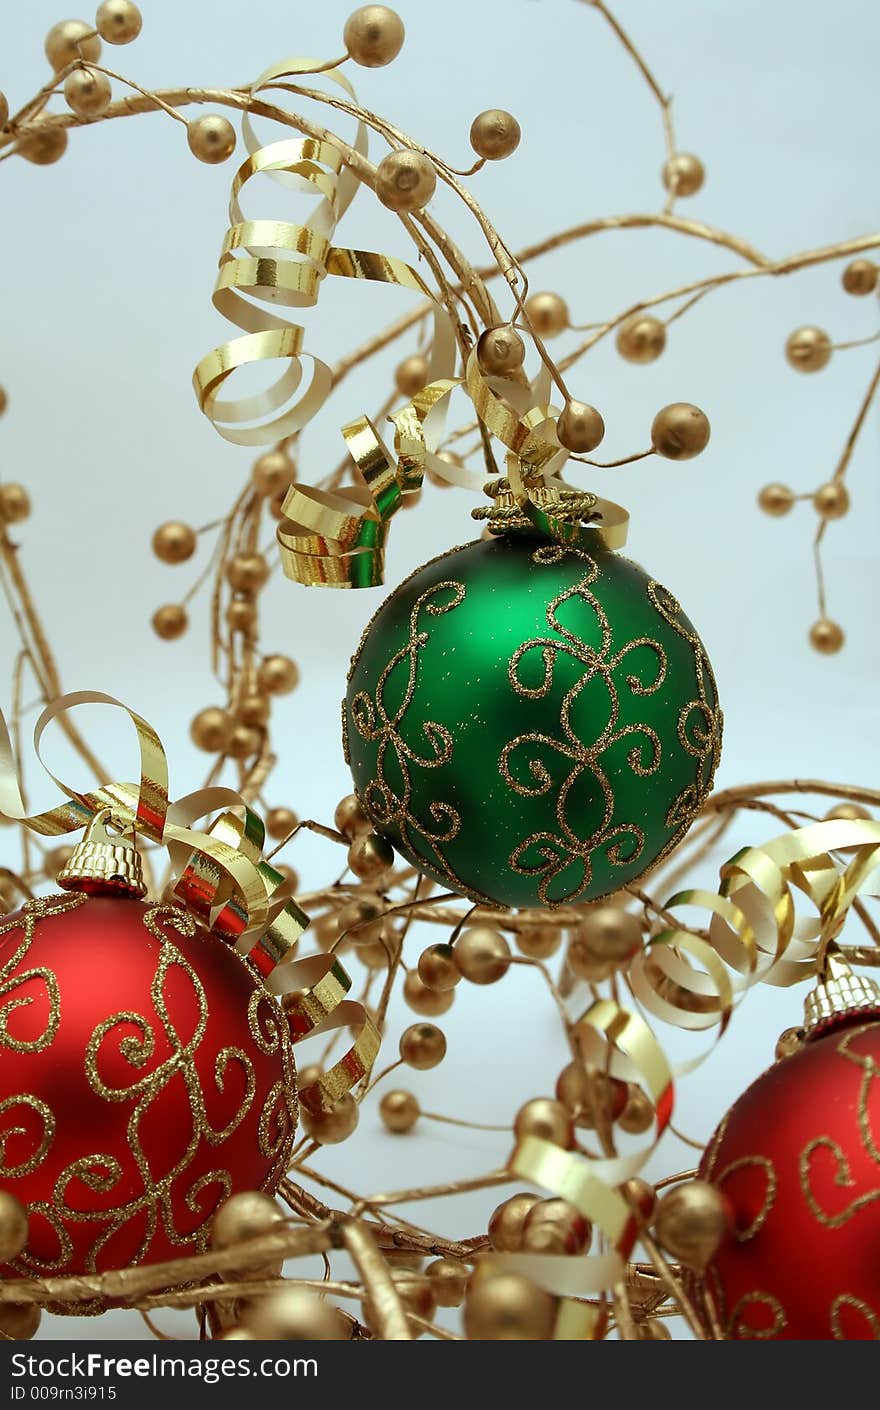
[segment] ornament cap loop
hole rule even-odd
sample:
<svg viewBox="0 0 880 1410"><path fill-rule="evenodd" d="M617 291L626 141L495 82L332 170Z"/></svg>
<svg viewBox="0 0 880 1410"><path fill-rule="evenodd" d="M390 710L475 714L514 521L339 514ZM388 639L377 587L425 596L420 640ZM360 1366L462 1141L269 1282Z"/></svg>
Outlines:
<svg viewBox="0 0 880 1410"><path fill-rule="evenodd" d="M836 946L828 946L818 984L804 999L804 1027L807 1039L821 1036L831 1028L839 1026L841 1022L856 1018L880 1017L880 987L868 977L854 973Z"/></svg>
<svg viewBox="0 0 880 1410"><path fill-rule="evenodd" d="M74 846L70 859L57 878L58 885L64 889L94 895L113 895L122 897L141 898L146 895L147 889L143 876L141 858L131 838L108 832L107 822L110 818L110 809L103 809L93 817L83 838Z"/></svg>

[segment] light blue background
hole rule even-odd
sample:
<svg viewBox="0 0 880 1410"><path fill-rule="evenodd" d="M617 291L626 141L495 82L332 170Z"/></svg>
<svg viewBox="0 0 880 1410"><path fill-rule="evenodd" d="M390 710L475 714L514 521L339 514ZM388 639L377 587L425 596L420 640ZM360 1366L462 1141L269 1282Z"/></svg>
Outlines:
<svg viewBox="0 0 880 1410"><path fill-rule="evenodd" d="M126 700L155 724L169 749L176 794L198 785L205 763L190 746L186 722L219 695L209 681L205 604L182 642L158 643L146 623L157 602L176 599L190 569L162 569L148 553L151 530L165 517L204 522L224 512L248 471L249 455L221 441L197 410L189 381L195 362L228 332L209 302L233 163L210 169L189 157L182 128L158 113L75 132L63 162L45 170L14 159L0 167L3 232L0 373L11 403L0 429L1 473L29 485L35 512L21 530L22 560L50 626L66 689L100 688ZM574 394L599 405L607 422L607 459L644 447L654 412L668 400L692 400L707 410L714 431L708 453L685 466L653 460L583 482L629 505L633 516L629 551L679 596L712 652L728 724L720 784L801 775L876 783L877 415L867 425L849 476L854 512L826 536L830 611L847 629L846 651L830 662L805 645L816 608L809 546L815 519L808 504L780 522L758 514L754 495L770 479L809 491L830 475L875 362L871 348L838 355L819 377L797 376L781 354L791 328L815 321L842 342L877 330L877 301L844 296L837 264L783 280L757 280L712 295L671 330L666 355L649 369L626 365L604 344L569 377ZM706 161L707 186L678 211L737 232L775 258L878 228L876 74L880 9L869 2L620 0L617 13L674 99L679 146ZM350 70L362 99L458 165L467 165L469 122L486 106L510 107L524 128L517 157L481 172L472 188L513 248L596 215L659 209L663 152L659 109L598 15L571 0L402 5L409 36L402 58L385 71ZM380 594L308 592L276 579L265 593L263 643L300 661L303 685L274 712L281 761L269 797L325 821L347 784L338 742L338 704L348 657ZM287 54L336 55L348 5L151 1L140 41L104 57L146 86L243 84ZM550 1088L564 1058L549 1003L531 973L517 970L495 989L463 989L446 1020L450 1057L437 1071L406 1078L426 1108L489 1121ZM563 289L576 322L592 321L688 279L740 266L735 256L670 233L604 234L532 266L533 286ZM495 1167L507 1151L504 1139L425 1123L419 1143L384 1136L369 1102L357 1138L325 1155L322 1168L362 1190L453 1178ZM800 995L769 990L752 996L715 1057L681 1089L678 1122L704 1138L732 1098L771 1057L776 1033L799 1016ZM309 322L309 346L330 361L409 306L407 293L329 281ZM471 536L468 496L427 489L421 509L399 519L390 536L389 585L424 559ZM377 405L404 344L344 387L303 441L302 478L319 479L342 455L338 425ZM59 14L54 0L7 4L0 81L15 108L46 78L41 37ZM410 256L401 227L365 195L344 220L339 242ZM476 1234L499 1197L491 1193L419 1211L426 1224ZM310 884L332 874L336 852L305 837L289 857ZM248 214L301 220L305 208L268 183L248 205ZM113 721L100 720L100 744L118 778L131 773L129 740ZM442 194L434 207L478 263L487 258L478 233ZM146 1335L136 1314L114 1314L99 1324L104 1336ZM775 830L755 814L740 825L725 853ZM46 1318L41 1335L95 1334L98 1325ZM654 1161L658 1172L691 1163L688 1151L669 1142ZM192 1336L192 1319L163 1316L162 1325ZM15 638L4 617L0 638L10 664ZM393 1011L388 1051L408 1016ZM34 801L49 804L50 786L39 784ZM719 856L701 877L713 886Z"/></svg>

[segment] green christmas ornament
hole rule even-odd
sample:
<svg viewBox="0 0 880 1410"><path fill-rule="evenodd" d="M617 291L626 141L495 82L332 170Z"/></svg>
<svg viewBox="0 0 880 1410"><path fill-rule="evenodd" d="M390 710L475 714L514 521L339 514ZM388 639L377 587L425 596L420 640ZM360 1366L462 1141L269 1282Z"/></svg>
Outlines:
<svg viewBox="0 0 880 1410"><path fill-rule="evenodd" d="M709 791L720 752L722 721L713 673L702 642L673 596L632 561L602 547L564 546L530 533L504 536L455 549L419 569L389 597L369 623L352 663L343 710L344 746L357 794L375 826L409 860L439 883L477 900L516 908L593 901L639 879L680 842Z"/></svg>

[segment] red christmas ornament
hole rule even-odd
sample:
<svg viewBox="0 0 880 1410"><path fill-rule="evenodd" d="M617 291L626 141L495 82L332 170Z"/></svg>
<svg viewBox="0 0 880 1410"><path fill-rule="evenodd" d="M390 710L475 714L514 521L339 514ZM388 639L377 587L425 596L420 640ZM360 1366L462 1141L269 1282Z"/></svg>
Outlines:
<svg viewBox="0 0 880 1410"><path fill-rule="evenodd" d="M0 1184L28 1207L28 1246L3 1276L85 1273L175 1258L204 1249L214 1210L237 1190L274 1190L287 1165L297 1118L295 1071L287 1022L255 966L177 907L106 896L74 894L31 901L0 925Z"/></svg>
<svg viewBox="0 0 880 1410"><path fill-rule="evenodd" d="M734 1232L719 1248L698 1290L729 1339L880 1339L880 1021L866 1021L866 1012L832 1012L824 997L834 985L822 986L806 1003L817 1024L801 1048L769 1069L739 1098L712 1138L700 1166L700 1176L722 1190L732 1206ZM848 983L870 999L870 985L849 975Z"/></svg>

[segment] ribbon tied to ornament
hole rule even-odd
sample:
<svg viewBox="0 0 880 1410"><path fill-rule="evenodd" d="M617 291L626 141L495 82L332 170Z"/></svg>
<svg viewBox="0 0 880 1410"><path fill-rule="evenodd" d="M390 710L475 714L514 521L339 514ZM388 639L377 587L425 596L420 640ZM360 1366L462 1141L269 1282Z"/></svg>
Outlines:
<svg viewBox="0 0 880 1410"><path fill-rule="evenodd" d="M464 377L456 376L456 329L451 314L414 269L396 257L333 245L334 232L367 170L367 127L359 119L350 149L329 135L289 138L261 147L247 111L241 127L249 156L233 176L228 229L221 249L213 305L244 334L221 344L199 362L192 377L199 406L223 438L245 446L270 445L299 432L318 413L334 388L334 374L324 361L305 351L305 327L279 315L278 306L301 308L316 305L323 278L336 275L414 290L431 301L434 327L428 384L389 418L394 434L391 448L368 416L361 416L341 428L352 462L354 486L330 491L299 483L287 492L277 533L285 575L305 585L371 587L383 583L388 524L407 496L420 490L426 472L467 489L479 490L487 477L440 458L450 394L461 387L479 420L506 448L507 475L518 505L534 527L565 545L619 547L626 541L627 512L593 496L588 526L573 517L559 473L569 454L559 444L546 367L532 383L484 376L474 350L467 357ZM245 187L260 174L318 201L305 223L245 218L240 199ZM252 99L269 89L289 88L307 98L308 91L284 81L320 72L354 101L354 90L342 72L298 57L270 67L250 88ZM265 391L232 399L219 399L229 380L243 368L281 362L285 368ZM313 369L303 391L304 357Z"/></svg>
<svg viewBox="0 0 880 1410"><path fill-rule="evenodd" d="M212 935L250 957L260 971L267 989L281 1001L295 1044L316 1033L349 1026L355 1036L349 1051L318 1080L298 1092L303 1105L314 1112L332 1104L370 1072L379 1048L379 1034L362 1005L346 998L352 981L333 955L320 954L295 960L298 941L310 922L291 895L290 884L262 855L265 836L263 821L232 788L208 787L171 802L167 758L159 736L144 719L115 698L96 692L76 692L59 697L43 710L33 730L36 758L67 800L46 811L32 815L26 809L7 724L0 713L0 814L43 837L57 837L75 832L106 811L123 835L165 846L176 876L169 893ZM107 705L124 712L134 727L138 741L140 774L138 783L111 782L87 792L77 792L44 765L39 747L48 724L80 705ZM202 828L195 825L216 814Z"/></svg>

